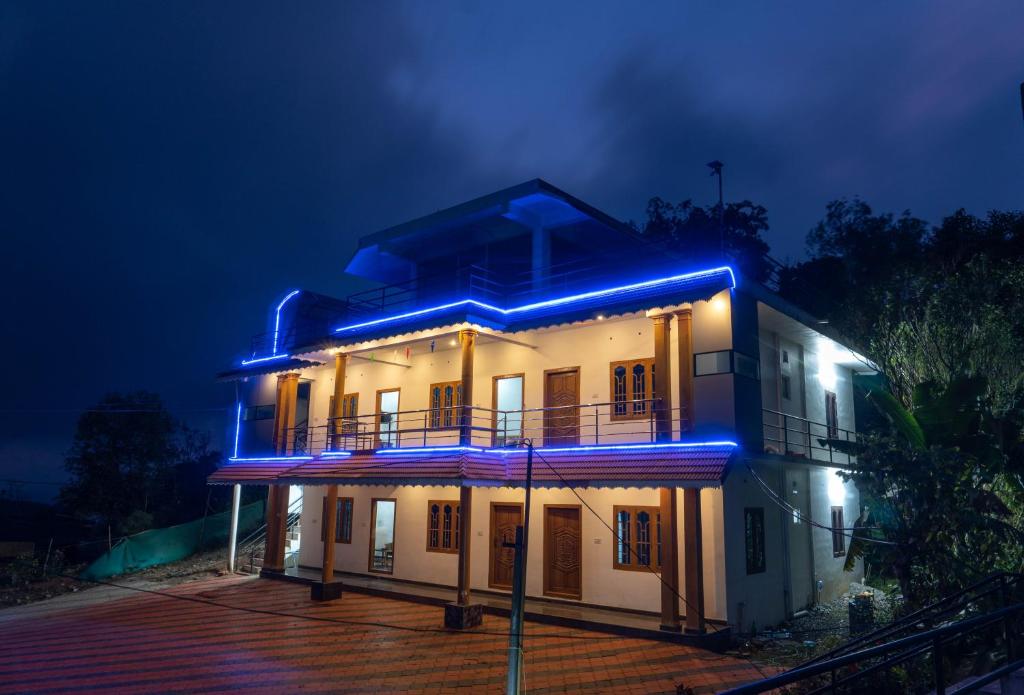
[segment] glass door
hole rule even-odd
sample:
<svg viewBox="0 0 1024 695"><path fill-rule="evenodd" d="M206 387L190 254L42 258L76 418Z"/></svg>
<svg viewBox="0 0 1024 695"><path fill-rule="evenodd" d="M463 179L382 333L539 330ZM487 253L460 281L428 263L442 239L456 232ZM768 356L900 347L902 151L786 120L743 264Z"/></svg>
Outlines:
<svg viewBox="0 0 1024 695"><path fill-rule="evenodd" d="M369 571L389 574L393 573L394 557L395 523L396 499L372 499L372 529L370 547Z"/></svg>

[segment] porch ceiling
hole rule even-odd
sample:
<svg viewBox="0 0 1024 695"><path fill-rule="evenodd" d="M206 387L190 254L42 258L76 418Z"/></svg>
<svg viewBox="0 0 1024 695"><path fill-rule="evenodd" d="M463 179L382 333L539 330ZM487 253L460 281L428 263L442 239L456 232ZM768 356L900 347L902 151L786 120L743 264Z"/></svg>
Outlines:
<svg viewBox="0 0 1024 695"><path fill-rule="evenodd" d="M453 447L442 451L388 450L381 452L357 452L348 456L327 454L316 458L296 459L232 460L208 478L210 484L285 484L308 485L340 484L355 485L440 485L521 487L525 484L527 461L526 450L492 450ZM533 463L533 487L563 487L567 485L583 487L712 487L720 485L738 448L730 443L689 444L554 448L536 450Z"/></svg>

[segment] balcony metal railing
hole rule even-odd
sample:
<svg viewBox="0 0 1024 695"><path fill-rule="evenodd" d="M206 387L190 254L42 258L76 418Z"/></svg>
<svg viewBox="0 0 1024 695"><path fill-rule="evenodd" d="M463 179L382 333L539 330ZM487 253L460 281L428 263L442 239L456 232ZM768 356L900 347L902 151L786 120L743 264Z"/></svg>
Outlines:
<svg viewBox="0 0 1024 695"><path fill-rule="evenodd" d="M820 441L828 439L848 441L856 441L857 437L856 432L822 423L774 410L763 408L762 414L764 449L768 453L796 456L829 463L844 464L855 462L856 458L836 450Z"/></svg>
<svg viewBox="0 0 1024 695"><path fill-rule="evenodd" d="M537 446L562 446L656 442L657 398L515 410L498 410L489 408L456 406L372 414L330 419L324 425L294 428L288 432L292 453L299 455L315 455L332 450L364 450L459 445L462 426L468 417L469 445L479 447L508 447L522 439L531 438ZM690 420L681 408L670 408L665 414L675 434L690 430Z"/></svg>

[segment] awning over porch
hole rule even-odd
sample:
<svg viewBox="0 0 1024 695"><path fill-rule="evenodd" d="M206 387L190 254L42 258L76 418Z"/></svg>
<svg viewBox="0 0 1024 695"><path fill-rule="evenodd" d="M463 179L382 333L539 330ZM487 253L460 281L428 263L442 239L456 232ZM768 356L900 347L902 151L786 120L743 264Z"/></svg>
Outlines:
<svg viewBox="0 0 1024 695"><path fill-rule="evenodd" d="M355 485L455 485L523 487L526 478L527 454L523 449L510 450L452 447L442 450L392 449L373 452L357 452L350 455L329 454L300 460L292 458L230 461L207 479L212 484L271 484L318 485L330 484ZM710 443L679 443L623 446L536 449L533 462L534 487L712 487L720 485L737 450L736 445L728 442Z"/></svg>

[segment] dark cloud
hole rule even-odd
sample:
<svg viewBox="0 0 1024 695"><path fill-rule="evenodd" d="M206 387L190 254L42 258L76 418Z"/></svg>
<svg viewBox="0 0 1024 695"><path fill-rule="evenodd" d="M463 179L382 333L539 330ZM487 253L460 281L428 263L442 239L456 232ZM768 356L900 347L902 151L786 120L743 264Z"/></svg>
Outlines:
<svg viewBox="0 0 1024 695"><path fill-rule="evenodd" d="M961 205L973 210L1019 206L1024 142L1017 85L1024 75L1020 3L907 2L868 10L813 4L786 13L762 4L731 7L675 3L634 8L620 3L587 3L586 9L550 5L306 3L290 7L247 3L49 3L0 3L0 231L5 243L3 338L9 405L0 415L1 467L39 465L41 478L55 476L74 418L35 411L86 406L108 389L152 389L204 427L231 396L209 378L261 329L270 299L293 286L342 296L355 287L340 275L357 236L539 175L619 217L638 219L650 195L711 202L715 187L703 163L715 158L726 161L726 196L756 200L769 208L772 244L779 256L799 254L804 235L833 197L860 194L881 209L910 210L933 220Z"/></svg>

